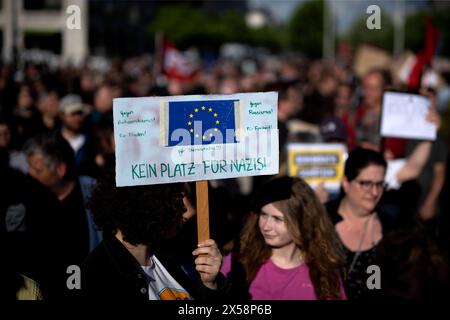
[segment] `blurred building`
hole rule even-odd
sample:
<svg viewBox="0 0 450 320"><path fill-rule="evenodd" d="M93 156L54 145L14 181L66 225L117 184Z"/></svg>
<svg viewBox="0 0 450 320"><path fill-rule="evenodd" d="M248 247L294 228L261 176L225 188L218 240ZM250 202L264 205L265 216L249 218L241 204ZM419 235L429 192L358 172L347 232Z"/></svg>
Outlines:
<svg viewBox="0 0 450 320"><path fill-rule="evenodd" d="M189 1L199 6L206 10L208 12L219 12L234 11L241 14L245 14L249 8L248 4L246 0L236 1L222 0L218 0L212 1L208 0L198 1L199 0Z"/></svg>
<svg viewBox="0 0 450 320"><path fill-rule="evenodd" d="M88 54L88 29L87 0L2 0L0 8L0 20L2 55L3 61L12 61L16 55L26 49L36 49L50 51L61 56L66 61L77 63L83 60Z"/></svg>
<svg viewBox="0 0 450 320"><path fill-rule="evenodd" d="M10 62L19 57L25 50L37 49L55 54L62 57L63 61L80 62L89 55L93 55L113 57L118 56L131 56L147 52L151 53L154 48L154 36L149 33L148 26L162 6L183 4L209 12L221 13L232 10L244 16L248 10L247 1L209 1L205 0L181 1L174 1L137 0L129 1L105 0L0 0L0 43L2 54L2 60ZM72 29L68 27L74 13L69 9L72 4L79 8L81 22L79 29Z"/></svg>
<svg viewBox="0 0 450 320"><path fill-rule="evenodd" d="M174 0L166 1L144 0L121 1L113 0L91 0L89 3L89 44L90 52L95 55L110 56L131 56L147 52L150 53L154 51L154 36L148 31L148 26L157 14L160 8L166 6L187 5L209 13L219 13L226 12L231 10L239 13L244 16L248 9L246 0L235 1L205 0L186 0L180 1Z"/></svg>
<svg viewBox="0 0 450 320"><path fill-rule="evenodd" d="M133 1L102 0L100 1L90 0L89 3L89 46L91 54L103 56L131 56L144 53L149 53L153 51L154 43L154 38L150 36L146 27L154 18L158 8L163 2L147 0Z"/></svg>

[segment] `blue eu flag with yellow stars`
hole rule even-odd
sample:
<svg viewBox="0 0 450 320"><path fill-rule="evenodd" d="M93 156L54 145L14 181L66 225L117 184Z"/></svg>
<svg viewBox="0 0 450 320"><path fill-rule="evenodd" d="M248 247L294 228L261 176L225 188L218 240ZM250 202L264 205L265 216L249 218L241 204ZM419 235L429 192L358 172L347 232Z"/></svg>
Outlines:
<svg viewBox="0 0 450 320"><path fill-rule="evenodd" d="M169 102L168 111L169 109L168 126L168 146L187 145L201 145L231 143L237 143L236 137L235 104L238 100L214 100L210 101L177 101ZM185 134L183 135L184 139L180 138L180 131L176 132L177 129L183 129ZM185 139L189 136L190 139ZM232 134L230 139L230 132Z"/></svg>

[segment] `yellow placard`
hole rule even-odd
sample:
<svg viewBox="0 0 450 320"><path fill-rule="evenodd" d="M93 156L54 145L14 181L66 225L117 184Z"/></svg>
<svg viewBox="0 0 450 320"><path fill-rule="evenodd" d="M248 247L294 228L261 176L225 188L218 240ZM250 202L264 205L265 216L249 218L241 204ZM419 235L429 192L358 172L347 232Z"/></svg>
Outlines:
<svg viewBox="0 0 450 320"><path fill-rule="evenodd" d="M296 143L288 145L288 170L289 176L296 177L302 177L306 182L311 184L324 183L330 183L334 185L339 185L343 177L344 164L346 153L346 149L344 145L336 144L303 144Z"/></svg>

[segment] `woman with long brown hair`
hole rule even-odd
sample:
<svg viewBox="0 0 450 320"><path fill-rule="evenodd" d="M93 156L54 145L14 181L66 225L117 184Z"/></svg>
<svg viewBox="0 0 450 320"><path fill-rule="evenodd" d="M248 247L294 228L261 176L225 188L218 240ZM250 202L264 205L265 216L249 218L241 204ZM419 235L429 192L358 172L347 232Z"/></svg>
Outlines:
<svg viewBox="0 0 450 320"><path fill-rule="evenodd" d="M256 300L271 300L280 299L284 300L345 299L340 274L341 269L344 264L344 257L340 250L337 238L324 208L315 195L314 191L300 178L279 177L273 179L264 185L255 199L253 212L249 215L241 234L240 248L236 252L225 257L223 263L221 272L229 278L235 298L241 298L244 291L247 297Z"/></svg>

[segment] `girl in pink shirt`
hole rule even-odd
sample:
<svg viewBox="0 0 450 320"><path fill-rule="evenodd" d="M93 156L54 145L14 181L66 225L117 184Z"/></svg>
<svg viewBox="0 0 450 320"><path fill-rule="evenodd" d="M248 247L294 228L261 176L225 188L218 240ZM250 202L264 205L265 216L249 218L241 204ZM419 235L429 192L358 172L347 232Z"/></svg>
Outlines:
<svg viewBox="0 0 450 320"><path fill-rule="evenodd" d="M271 180L261 189L254 204L254 212L248 217L241 234L240 248L238 254L231 254L225 257L220 271L229 278L234 288L245 288L254 300L305 300L328 299L346 299L340 276L340 271L344 264L344 259L332 225L322 205L315 195L314 191L300 178L280 177Z"/></svg>

